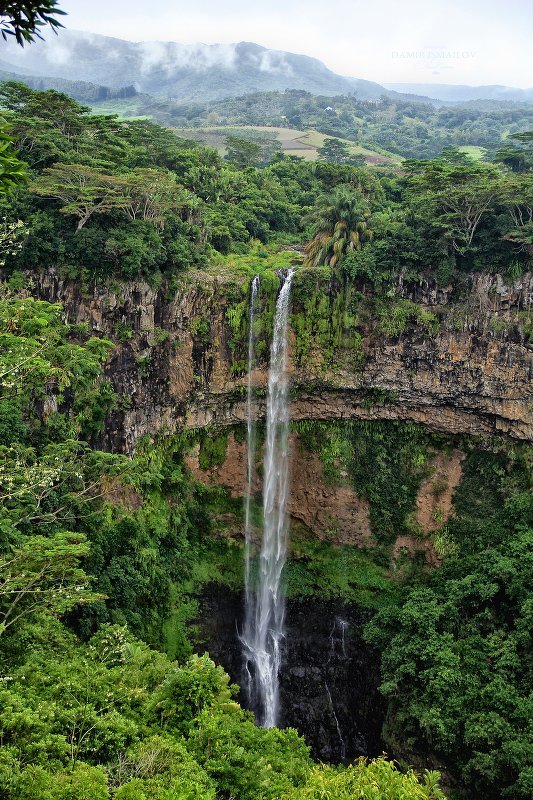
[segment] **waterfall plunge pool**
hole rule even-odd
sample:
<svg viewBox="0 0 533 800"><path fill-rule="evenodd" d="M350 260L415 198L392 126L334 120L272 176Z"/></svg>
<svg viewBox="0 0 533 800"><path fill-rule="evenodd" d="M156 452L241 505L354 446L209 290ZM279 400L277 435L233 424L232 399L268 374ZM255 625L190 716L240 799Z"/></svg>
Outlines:
<svg viewBox="0 0 533 800"><path fill-rule="evenodd" d="M364 608L334 600L317 599L287 600L285 620L285 634L279 678L280 708L279 727L295 727L311 747L313 757L329 763L348 762L359 756L378 756L383 750L380 734L385 714L385 704L379 692L380 670L378 654L362 640L361 631L372 612ZM243 685L242 645L239 636L244 618L244 595L211 583L199 597L199 613L195 623L197 630L195 645L198 652L208 651L213 660L224 667L235 684ZM241 691L238 698L243 707L248 707L245 692Z"/></svg>

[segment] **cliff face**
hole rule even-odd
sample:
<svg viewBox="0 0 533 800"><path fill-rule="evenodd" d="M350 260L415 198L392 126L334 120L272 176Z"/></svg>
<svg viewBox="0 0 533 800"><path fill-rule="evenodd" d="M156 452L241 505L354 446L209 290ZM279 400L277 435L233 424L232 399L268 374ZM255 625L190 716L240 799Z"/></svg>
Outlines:
<svg viewBox="0 0 533 800"><path fill-rule="evenodd" d="M368 502L357 495L347 481L343 484L329 480L324 473L324 466L318 454L305 451L297 435L292 434L290 438L291 470L291 489L288 499L288 512L291 518L301 523L319 539L339 544L348 544L363 547L373 545ZM237 441L231 432L228 437L223 463L202 470L199 458L198 446L186 456L187 464L196 479L208 486L224 486L233 498L243 497L243 489L246 483L247 463L246 443ZM256 470L252 487L252 495L261 497L262 480ZM236 520L236 534L240 534L241 524Z"/></svg>
<svg viewBox="0 0 533 800"><path fill-rule="evenodd" d="M306 356L302 358L302 341L293 336L291 417L295 419L397 419L415 421L438 431L485 436L500 433L524 440L532 438L531 397L531 349L524 340L524 324L528 324L533 286L533 275L524 276L513 285L506 285L500 276L480 274L471 276L461 292L438 288L431 280L397 287L397 297L416 304L421 311L432 311L438 321L431 332L414 317L395 335L384 335L367 309L372 296L368 288L360 287L358 312L344 323L344 340L324 357L312 326L306 341ZM112 413L101 446L131 452L138 437L189 428L242 423L246 416L244 354L246 314L246 296L234 278L205 273L190 274L171 295L167 287L155 289L140 280L117 285L113 290L95 285L87 288L47 271L33 280L32 294L48 301L63 303L69 323L87 323L92 330L117 342L105 369L119 396L118 408ZM264 355L252 377L258 396L255 412L263 417L267 366ZM240 340L230 322L237 297L242 318ZM325 290L330 304L339 291L329 282Z"/></svg>
<svg viewBox="0 0 533 800"><path fill-rule="evenodd" d="M304 602L288 600L283 660L280 675L280 694L283 719L281 725L295 728L303 733L314 757L327 762L349 762L359 756L375 757L382 752L381 729L385 714L385 703L378 690L380 680L379 657L362 638L362 629L370 616L370 611L336 600L308 599ZM199 598L200 614L195 622L197 647L200 653L206 649L216 662L222 664L234 682L242 684L242 645L236 632L243 629L243 597L237 594L210 585ZM238 699L246 707L246 699L243 693Z"/></svg>
<svg viewBox="0 0 533 800"><path fill-rule="evenodd" d="M327 543L371 549L377 545L373 534L369 502L361 495L360 488L342 469L335 479L327 474L319 454L306 449L298 435L293 433L289 441L291 462L290 485L287 508L292 528L295 522L315 538ZM397 535L391 549L390 568L394 573L405 554L412 558L419 554L426 564L434 567L441 563L435 550L433 535L444 528L454 512L453 497L462 477L462 463L465 453L455 448L447 451L433 452L426 466L427 477L421 482L416 497L416 505L411 527L417 532L404 532ZM200 446L196 445L186 456L187 465L196 479L208 487L224 487L233 499L242 498L247 475L247 459L246 444L237 440L231 431L226 440L224 456L217 465L206 466L201 463ZM242 536L242 520L225 509L218 522L225 534L238 539ZM252 497L261 502L262 479L256 469L252 484ZM252 530L252 536L259 547L261 540L261 529Z"/></svg>

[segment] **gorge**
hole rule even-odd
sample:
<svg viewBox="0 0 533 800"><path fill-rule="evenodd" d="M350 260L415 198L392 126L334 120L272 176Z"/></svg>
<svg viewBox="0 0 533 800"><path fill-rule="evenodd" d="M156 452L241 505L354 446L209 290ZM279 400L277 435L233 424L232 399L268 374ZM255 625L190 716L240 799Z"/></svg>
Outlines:
<svg viewBox="0 0 533 800"><path fill-rule="evenodd" d="M379 594L380 578L373 577L364 589L356 575L370 566L349 553L370 553L370 563L387 564L390 575L438 567L447 549L441 533L455 511L453 497L463 478L472 447L491 449L495 435L519 442L530 437L530 385L524 378L530 368L530 355L519 328L529 312L532 278L528 274L511 286L497 276L474 275L464 293L442 289L430 280L398 287L398 302L405 302L411 315L401 333L387 335L366 315L373 298L368 286L361 285L355 302L344 289L318 270L299 269L294 273L290 336L291 484L288 506L294 536L289 551L286 657L280 672L280 721L305 733L316 757L338 763L360 755L378 755L383 747L380 731L387 712L378 691L380 660L360 635ZM261 421L272 414L273 389L267 387L283 348L270 337L276 322L275 303L284 300L278 282L238 281L203 274L188 279L173 299L139 281L121 285L111 292L96 285L88 291L50 272L40 275L31 291L44 300L63 303L70 324L85 324L116 341L117 331L128 330L128 337L113 348L105 370L124 403L111 413L101 445L129 451L146 435L169 437L188 426L193 436L186 461L195 479L229 498L210 507L218 538L240 541L243 529L238 507L244 501L246 581L238 578L231 591L209 583L198 595L197 639L241 686L240 700L268 727L276 718L265 713L265 693L276 708L275 686L264 679L279 671L279 651L268 649L271 620L278 627L270 646L278 647L283 613L273 608L282 564L276 549L262 555L263 596L255 602L253 554L260 549L261 485L273 453L274 431L264 433ZM403 447L402 424L415 426L426 464L413 485L413 517L407 526L396 517L394 538L377 533L373 502L361 496L339 452L330 464L323 445L310 444L316 436L351 438L352 425L368 426L369 444L382 434L392 447ZM335 342L327 360L317 354L321 313L329 322L328 341ZM330 569L341 571L346 588L329 587ZM419 307L436 316L429 329L414 313ZM332 330L336 303L341 309L340 330ZM267 659L266 670L254 688L261 656ZM283 521L276 518L267 524L283 537ZM263 469L259 451L266 436L267 460ZM299 365L299 354L306 346L305 367ZM242 642L247 653L243 680ZM272 342L272 356L261 341ZM301 313L309 331L301 332ZM277 475L286 491L284 472Z"/></svg>
<svg viewBox="0 0 533 800"><path fill-rule="evenodd" d="M2 800L528 800L533 794L528 748L531 716L532 392L531 137L526 107L432 109L385 97L375 102L337 97L329 104L304 92L261 92L214 105L181 105L179 123L206 134L213 123L224 150L185 138L173 127L167 102L158 103L166 129L129 107L127 119L9 79L0 86L0 796ZM316 144L304 157L278 149L269 124Z"/></svg>

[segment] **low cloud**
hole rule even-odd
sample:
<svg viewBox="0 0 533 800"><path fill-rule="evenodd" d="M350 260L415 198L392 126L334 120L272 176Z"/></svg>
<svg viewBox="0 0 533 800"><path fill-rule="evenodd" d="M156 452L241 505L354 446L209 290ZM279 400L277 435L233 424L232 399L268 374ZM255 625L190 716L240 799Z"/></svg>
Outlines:
<svg viewBox="0 0 533 800"><path fill-rule="evenodd" d="M142 42L137 45L137 51L140 57L140 69L143 74L162 70L169 75L176 69L191 69L197 71L205 71L214 67L229 69L235 67L236 57L235 45L218 44L214 45L207 45L199 43L184 45L173 42Z"/></svg>
<svg viewBox="0 0 533 800"><path fill-rule="evenodd" d="M279 51L272 50L268 50L260 54L259 65L260 71L269 73L282 74L288 76L293 76L293 70L284 53Z"/></svg>

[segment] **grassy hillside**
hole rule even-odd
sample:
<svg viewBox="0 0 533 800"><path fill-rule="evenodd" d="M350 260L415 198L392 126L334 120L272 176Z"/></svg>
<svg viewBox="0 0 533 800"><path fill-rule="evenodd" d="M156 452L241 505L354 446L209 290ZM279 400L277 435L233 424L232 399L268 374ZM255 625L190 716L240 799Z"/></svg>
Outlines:
<svg viewBox="0 0 533 800"><path fill-rule="evenodd" d="M486 148L472 145L470 146L462 146L457 149L469 156L472 160L477 161L482 161L487 151Z"/></svg>
<svg viewBox="0 0 533 800"><path fill-rule="evenodd" d="M190 128L173 128L176 134L181 137L195 140L216 149L221 153L225 153L225 139L229 134L251 139L264 138L276 140L284 153L301 157L309 161L315 161L318 157L318 149L323 145L326 135L314 130L305 131L291 128L247 125L248 126L221 126ZM356 144L340 137L328 137L336 138L350 146L350 151L355 155L363 155L368 163L379 164L399 164L402 160L400 156L384 151L378 152Z"/></svg>
<svg viewBox="0 0 533 800"><path fill-rule="evenodd" d="M178 136L196 141L214 148L221 154L225 153L225 139L229 134L252 139L272 139L278 141L282 151L289 155L299 156L311 162L318 159L318 148L322 146L327 136L314 129L309 130L265 125L220 125L206 126L202 125L198 127L172 127ZM151 118L158 119L157 113L145 113L151 108L146 108L146 95L122 99L114 99L92 104L95 113L104 114L116 114L124 119ZM329 138L336 138L350 146L350 151L355 155L363 155L369 164L401 164L402 156L380 149L372 149L355 143L342 137L329 136Z"/></svg>
<svg viewBox="0 0 533 800"><path fill-rule="evenodd" d="M103 102L93 102L89 103L95 114L115 114L123 119L129 119L136 118L149 119L150 115L141 113L140 108L142 101L142 95L138 95L130 98L111 99Z"/></svg>
<svg viewBox="0 0 533 800"><path fill-rule="evenodd" d="M196 127L172 127L175 133L180 137L193 140L213 148L223 155L226 151L225 140L229 134L249 139L271 139L278 142L282 151L287 154L302 157L308 161L315 161L318 157L318 150L323 144L327 136L314 129L309 130L265 125L223 125L203 126ZM146 113L146 96L139 96L123 99L113 99L103 102L92 104L94 112L100 114L115 114L125 119L149 119L153 116ZM353 155L363 155L369 164L400 164L402 160L401 156L381 149L368 148L341 137L330 136L348 144ZM157 119L157 114L152 118Z"/></svg>

